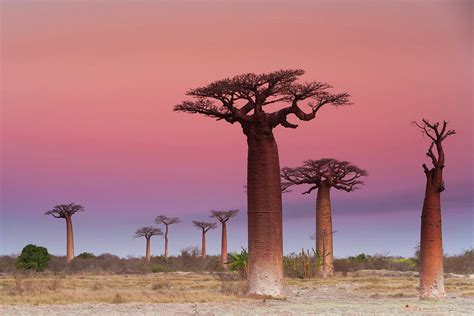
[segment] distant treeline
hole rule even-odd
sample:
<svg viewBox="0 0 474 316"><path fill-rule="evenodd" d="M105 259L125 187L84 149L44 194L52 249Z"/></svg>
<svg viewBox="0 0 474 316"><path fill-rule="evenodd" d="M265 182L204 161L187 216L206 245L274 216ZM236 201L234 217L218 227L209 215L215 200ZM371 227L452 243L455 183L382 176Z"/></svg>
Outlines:
<svg viewBox="0 0 474 316"><path fill-rule="evenodd" d="M90 273L137 274L178 271L197 272L217 272L222 271L220 264L220 256L208 256L204 259L200 255L200 250L196 247L191 247L181 250L179 255L166 258L162 256L156 257L151 257L151 263L147 263L143 258L129 257L123 258L110 254L95 255L91 253L83 253L75 257L71 264L67 265L64 256L53 256L44 273ZM417 257L407 258L391 256L359 254L360 255L344 258L335 258L334 263L335 271L343 274L365 269L379 270L383 269L397 271L418 271L418 261ZM297 254L293 253L284 257L284 264L286 277L303 278L314 277L316 274L317 258L308 250ZM460 254L445 256L444 261L444 272L468 275L474 273L474 250L470 249ZM18 272L16 266L17 256L0 256L0 273L10 274Z"/></svg>

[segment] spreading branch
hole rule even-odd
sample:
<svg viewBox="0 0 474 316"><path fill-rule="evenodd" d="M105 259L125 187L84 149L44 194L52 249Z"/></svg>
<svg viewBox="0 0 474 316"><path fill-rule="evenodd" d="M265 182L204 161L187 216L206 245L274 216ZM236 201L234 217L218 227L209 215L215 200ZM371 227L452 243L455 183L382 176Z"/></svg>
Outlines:
<svg viewBox="0 0 474 316"><path fill-rule="evenodd" d="M443 120L442 125L440 122L430 123L427 119L422 119L422 122L417 122L415 121L411 123L421 130L422 134L428 137L431 141L431 143L426 154L430 159L434 168L440 169L444 168L445 160L445 156L443 148L442 143L448 136L456 134L456 130L448 130L447 128L448 122ZM424 173L429 174L431 169L425 164L423 164ZM436 153L432 150L436 147Z"/></svg>
<svg viewBox="0 0 474 316"><path fill-rule="evenodd" d="M348 93L330 93L332 86L326 83L313 81L301 83L297 81L305 72L298 69L296 70L281 70L273 72L260 74L249 73L213 82L206 86L189 90L186 94L193 99L184 101L174 107L174 111L196 114L200 114L219 120L224 120L232 124L236 122L242 124L257 123L261 124L263 119L270 129L280 125L287 128L296 128L297 124L289 123L288 118L290 114L303 121L308 121L313 119L318 111L325 105L341 106L350 104ZM264 109L271 105L278 105L281 109L270 113ZM309 108L308 114L302 110L301 106L304 101Z"/></svg>
<svg viewBox="0 0 474 316"><path fill-rule="evenodd" d="M216 211L218 210L212 210L211 213L210 218L216 218L219 222L224 223L226 223L230 218L234 217L238 214L239 210L237 209L231 209L231 210L224 211L226 210Z"/></svg>
<svg viewBox="0 0 474 316"><path fill-rule="evenodd" d="M164 215L160 215L155 219L155 223L158 224L163 224L166 226L179 223L181 222L180 218L176 217L168 217Z"/></svg>
<svg viewBox="0 0 474 316"><path fill-rule="evenodd" d="M202 233L206 233L208 231L217 227L217 225L216 223L202 222L197 221L193 221L193 225L197 228L201 229L204 232Z"/></svg>
<svg viewBox="0 0 474 316"><path fill-rule="evenodd" d="M45 212L45 215L50 215L54 217L55 218L66 218L70 217L75 214L75 213L84 211L84 207L78 204L72 203L68 204L63 204L57 205L52 209Z"/></svg>
<svg viewBox="0 0 474 316"><path fill-rule="evenodd" d="M327 158L319 160L306 160L301 167L292 168L286 167L281 170L282 183L287 187L294 185L310 185L309 189L302 194L309 194L314 190L323 186L331 187L348 192L350 192L358 188L363 184L361 178L368 175L367 171L359 168L347 161L341 161L331 158Z"/></svg>
<svg viewBox="0 0 474 316"><path fill-rule="evenodd" d="M141 228L136 231L134 236L135 238L146 237L144 238L149 239L153 236L159 235L163 235L161 229L154 227L150 226L146 226Z"/></svg>

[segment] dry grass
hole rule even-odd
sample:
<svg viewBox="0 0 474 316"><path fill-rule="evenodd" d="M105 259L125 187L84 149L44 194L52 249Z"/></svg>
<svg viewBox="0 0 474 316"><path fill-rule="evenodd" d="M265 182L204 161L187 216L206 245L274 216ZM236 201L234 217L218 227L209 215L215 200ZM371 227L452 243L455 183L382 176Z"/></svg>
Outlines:
<svg viewBox="0 0 474 316"><path fill-rule="evenodd" d="M118 304L134 302L149 303L200 303L246 301L255 301L245 295L246 289L246 282L216 274L180 273L157 273L140 275L73 275L51 276L43 275L24 277L4 276L0 277L0 305L23 304L37 305L42 304L106 303ZM317 279L287 279L287 285L290 291L312 293L337 292L340 297L355 297L375 299L390 299L417 298L418 278L384 278L341 277L327 280ZM455 297L474 297L474 279L446 279L445 284L448 295Z"/></svg>
<svg viewBox="0 0 474 316"><path fill-rule="evenodd" d="M161 273L157 274L137 275L78 275L55 277L20 277L6 276L0 278L0 304L57 304L90 303L112 303L116 304L132 302L163 303L210 302L224 302L248 299L242 295L244 286L242 281L222 281L218 275L213 275L170 273Z"/></svg>

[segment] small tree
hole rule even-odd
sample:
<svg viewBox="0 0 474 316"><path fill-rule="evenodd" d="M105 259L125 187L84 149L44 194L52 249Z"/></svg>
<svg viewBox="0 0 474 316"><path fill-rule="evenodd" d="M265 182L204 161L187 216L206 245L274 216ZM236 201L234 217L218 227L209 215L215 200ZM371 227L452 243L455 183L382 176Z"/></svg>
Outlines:
<svg viewBox="0 0 474 316"><path fill-rule="evenodd" d="M206 259L206 234L209 230L214 229L218 226L217 225L216 223L202 222L197 221L193 221L193 224L196 228L201 229L202 233L202 248L201 252L202 254L202 258Z"/></svg>
<svg viewBox="0 0 474 316"><path fill-rule="evenodd" d="M292 185L310 185L309 189L302 194L308 194L317 188L316 211L316 253L320 264L318 267L318 273L323 278L332 277L334 272L333 238L332 215L330 192L331 188L348 192L355 190L359 185L364 184L360 177L367 176L367 172L346 161L341 161L331 158L317 160L308 160L303 163L303 166L295 168L283 168L281 174L284 181L283 186L287 188Z"/></svg>
<svg viewBox="0 0 474 316"><path fill-rule="evenodd" d="M42 271L47 267L50 260L51 260L51 256L48 251L45 247L38 246L31 244L27 244L23 249L21 255L17 258L16 265L17 269L23 270L27 270Z"/></svg>
<svg viewBox="0 0 474 316"><path fill-rule="evenodd" d="M45 211L45 215L50 215L56 218L61 218L65 219L66 223L67 233L67 251L66 260L68 264L73 260L74 256L74 241L73 232L72 217L75 213L84 211L84 207L78 204L71 203L69 204L65 204L57 205L52 209L46 212Z"/></svg>
<svg viewBox="0 0 474 316"><path fill-rule="evenodd" d="M136 238L145 237L146 241L146 261L149 262L151 261L150 250L150 241L152 236L161 235L163 235L161 229L150 226L146 226L148 227L143 227L137 230L135 233L134 237Z"/></svg>
<svg viewBox="0 0 474 316"><path fill-rule="evenodd" d="M443 121L442 126L439 122L431 123L424 118L421 123L413 123L422 131L423 135L427 137L432 141L426 155L431 159L432 167L429 168L426 164L422 164L426 178L426 186L421 219L420 256L420 279L419 294L421 299L443 299L445 296L443 268L442 229L441 206L441 193L445 188L443 178L443 170L445 166L445 155L442 143L447 137L456 133L454 130L447 130L447 121ZM436 150L436 155L433 151L434 147Z"/></svg>
<svg viewBox="0 0 474 316"><path fill-rule="evenodd" d="M217 211L215 210L211 211L211 218L216 218L222 225L221 248L221 267L225 269L227 266L226 267L227 257L227 222L230 218L234 217L238 214L239 210L237 209L232 209L234 210L221 211Z"/></svg>
<svg viewBox="0 0 474 316"><path fill-rule="evenodd" d="M165 225L165 232L164 236L165 242L165 258L168 258L168 226L171 225L176 224L181 222L179 218L177 217L171 217L171 218L164 215L159 215L155 220L156 223Z"/></svg>

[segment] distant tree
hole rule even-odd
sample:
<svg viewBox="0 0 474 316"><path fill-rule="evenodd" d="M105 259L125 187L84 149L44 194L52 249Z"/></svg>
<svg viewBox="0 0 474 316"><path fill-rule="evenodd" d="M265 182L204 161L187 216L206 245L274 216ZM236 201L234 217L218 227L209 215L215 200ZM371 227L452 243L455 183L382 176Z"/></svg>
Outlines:
<svg viewBox="0 0 474 316"><path fill-rule="evenodd" d="M421 123L413 122L422 131L423 135L428 137L431 143L426 155L431 159L432 167L423 164L424 172L426 176L426 186L421 221L420 258L420 279L419 294L421 299L435 299L439 300L444 299L445 295L443 269L442 229L441 206L441 193L445 188L443 177L443 170L445 166L445 155L442 143L447 137L456 133L455 130L448 130L446 120L441 125L439 122L431 123L424 118ZM434 147L436 150L436 155L433 151Z"/></svg>
<svg viewBox="0 0 474 316"><path fill-rule="evenodd" d="M61 218L65 219L66 223L67 233L67 251L66 260L68 264L73 260L74 256L74 245L73 230L72 217L75 213L84 211L84 207L78 204L71 203L69 204L65 204L57 205L52 209L46 212L45 211L45 215L50 215L56 218Z"/></svg>
<svg viewBox="0 0 474 316"><path fill-rule="evenodd" d="M50 260L51 260L51 256L48 251L45 247L38 246L31 244L27 244L23 249L21 255L17 258L16 265L17 269L23 270L27 270L42 271L47 267Z"/></svg>
<svg viewBox="0 0 474 316"><path fill-rule="evenodd" d="M278 126L295 129L297 125L289 121L290 116L305 121L313 120L320 109L328 105L342 106L350 103L348 93L330 93L330 84L319 82L298 82L299 77L303 75L304 70L296 70L283 70L261 74L248 73L210 83L206 86L189 90L186 94L194 99L175 105L175 111L202 115L232 124L238 123L247 138L248 152L247 169L248 207L249 291L252 294L283 297L284 287L282 221L282 206L279 159L277 146L272 130ZM303 111L302 107L306 102L309 112ZM273 106L275 111L269 111Z"/></svg>
<svg viewBox="0 0 474 316"><path fill-rule="evenodd" d="M331 207L330 192L331 188L348 192L355 190L359 185L364 184L360 177L367 176L367 172L346 161L341 161L331 158L317 160L308 160L303 163L303 166L295 168L283 168L281 174L283 180L283 185L287 188L293 185L308 185L311 187L302 194L308 194L317 188L316 213L316 252L319 264L318 268L320 277L325 278L333 276L334 270L333 241L332 212Z"/></svg>
<svg viewBox="0 0 474 316"><path fill-rule="evenodd" d="M222 226L221 247L221 267L225 269L227 266L226 267L227 257L227 222L230 218L234 217L238 214L239 210L238 209L235 209L231 210L224 211L224 210L219 211L213 210L211 212L211 218L215 218L220 222Z"/></svg>
<svg viewBox="0 0 474 316"><path fill-rule="evenodd" d="M168 258L168 226L171 225L176 224L181 222L181 220L177 217L168 217L164 215L159 215L155 220L156 223L165 225L165 232L164 236L165 242L165 258Z"/></svg>
<svg viewBox="0 0 474 316"><path fill-rule="evenodd" d="M152 236L163 235L161 229L150 226L146 226L141 228L136 231L134 237L136 238L145 237L146 241L146 261L149 262L151 261L150 250L150 241Z"/></svg>
<svg viewBox="0 0 474 316"><path fill-rule="evenodd" d="M218 226L217 225L216 223L202 222L197 221L193 221L193 225L197 228L201 229L202 233L202 247L201 251L202 255L202 258L206 258L206 234L209 230L214 229Z"/></svg>

